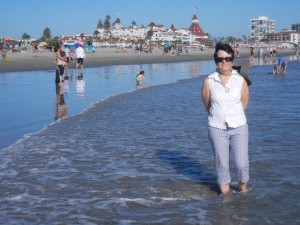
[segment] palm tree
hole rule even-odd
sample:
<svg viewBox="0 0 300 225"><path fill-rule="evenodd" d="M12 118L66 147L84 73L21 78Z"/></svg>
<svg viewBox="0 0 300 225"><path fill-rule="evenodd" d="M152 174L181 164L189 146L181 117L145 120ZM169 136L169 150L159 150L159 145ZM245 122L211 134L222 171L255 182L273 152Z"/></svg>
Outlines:
<svg viewBox="0 0 300 225"><path fill-rule="evenodd" d="M25 33L22 35L22 40L27 40L31 38L31 36L29 34Z"/></svg>
<svg viewBox="0 0 300 225"><path fill-rule="evenodd" d="M43 41L49 41L51 38L51 32L50 28L46 27L43 32L43 37L41 37L45 40Z"/></svg>
<svg viewBox="0 0 300 225"><path fill-rule="evenodd" d="M132 21L131 24L133 26L137 26L137 23L134 21Z"/></svg>
<svg viewBox="0 0 300 225"><path fill-rule="evenodd" d="M85 35L86 34L82 33L80 35L81 40L83 40Z"/></svg>

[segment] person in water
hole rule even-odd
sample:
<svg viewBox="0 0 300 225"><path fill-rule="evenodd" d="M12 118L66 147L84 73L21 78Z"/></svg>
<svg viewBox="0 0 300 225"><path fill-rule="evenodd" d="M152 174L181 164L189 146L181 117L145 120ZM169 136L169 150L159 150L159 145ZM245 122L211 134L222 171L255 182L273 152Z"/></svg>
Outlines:
<svg viewBox="0 0 300 225"><path fill-rule="evenodd" d="M288 73L287 72L287 60L283 57L279 57L277 58L278 62L278 67L280 68L280 72L284 74Z"/></svg>
<svg viewBox="0 0 300 225"><path fill-rule="evenodd" d="M237 180L239 183L239 190L242 192L247 191L247 183L249 179L248 134L248 127L245 112L248 105L249 97L249 90L247 82L242 75L239 74L237 70L233 69L234 59L234 52L229 44L218 43L215 48L214 59L217 67L217 71L209 75L204 79L202 89L202 99L205 107L208 113L208 135L213 151L215 158L215 162L217 174L217 182L222 193L226 194L230 192L231 175L230 174L230 153L233 154L236 168Z"/></svg>
<svg viewBox="0 0 300 225"><path fill-rule="evenodd" d="M140 72L136 77L136 81L138 86L141 85L142 85L142 81L144 80L144 76L145 72L144 71L140 71Z"/></svg>

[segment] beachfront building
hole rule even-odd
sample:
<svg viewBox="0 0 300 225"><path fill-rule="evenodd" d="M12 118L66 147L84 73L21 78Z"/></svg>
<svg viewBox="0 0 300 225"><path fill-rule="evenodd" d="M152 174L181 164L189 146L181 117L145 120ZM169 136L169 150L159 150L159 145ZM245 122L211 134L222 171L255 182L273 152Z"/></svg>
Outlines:
<svg viewBox="0 0 300 225"><path fill-rule="evenodd" d="M102 41L101 42L103 43L97 42L93 42L93 43L96 47L99 46L111 46L112 44L109 40L113 39L123 43L123 46L125 43L125 46L129 45L133 42L136 42L141 39L145 39L147 34L147 28L143 27L138 27L137 25L133 25L128 27L122 27L121 21L118 17L114 22L112 28L108 31L102 26L97 25L97 38L101 39Z"/></svg>
<svg viewBox="0 0 300 225"><path fill-rule="evenodd" d="M260 40L267 39L267 35L270 33L276 32L275 31L275 21L273 20L267 19L269 18L265 16L261 16L257 19L252 19L250 20L251 26L250 31L250 35L252 39Z"/></svg>
<svg viewBox="0 0 300 225"><path fill-rule="evenodd" d="M199 38L207 38L207 36L203 30L200 25L197 17L195 13L192 19L192 23L189 29L189 30L191 33L193 35Z"/></svg>
<svg viewBox="0 0 300 225"><path fill-rule="evenodd" d="M118 18L117 18L114 23L114 25L112 29L110 30L110 34L112 37L116 37L122 40L131 40L135 41L140 39L144 39L146 36L147 32L147 28L143 27L138 27L137 25L133 25L129 27L122 27L121 22L122 21Z"/></svg>
<svg viewBox="0 0 300 225"><path fill-rule="evenodd" d="M192 33L190 31L188 28L182 28L178 29L177 28L174 32L173 30L173 35L174 35L176 40L180 40L183 43L190 43L194 41L195 41L195 36L190 34Z"/></svg>
<svg viewBox="0 0 300 225"><path fill-rule="evenodd" d="M295 44L297 45L299 43L300 33L299 31L297 31L284 29L280 32L275 32L268 34L268 40L271 42L280 42L284 43Z"/></svg>
<svg viewBox="0 0 300 225"><path fill-rule="evenodd" d="M174 25L173 24L173 29L166 29L164 25L159 24L157 25L153 25L151 28L150 24L147 28L148 30L152 30L152 35L148 36L148 40L151 42L157 42L168 43L172 42L176 40L174 34L173 36L173 31L175 29Z"/></svg>
<svg viewBox="0 0 300 225"><path fill-rule="evenodd" d="M144 40L147 42L157 42L168 43L176 41L183 42L195 43L196 39L207 39L208 37L203 30L200 25L198 19L196 15L193 16L191 27L185 28L176 29L173 23L169 29L165 28L165 26L161 24L152 24L145 27L138 27L137 25L133 25L129 27L122 27L120 18L118 18L114 21L113 26L109 31L105 30L104 27L98 24L97 29L97 38L104 40L112 39L116 39L120 42L134 43L140 40Z"/></svg>
<svg viewBox="0 0 300 225"><path fill-rule="evenodd" d="M297 24L292 24L291 30L292 28L292 30L300 32L300 24L299 23Z"/></svg>

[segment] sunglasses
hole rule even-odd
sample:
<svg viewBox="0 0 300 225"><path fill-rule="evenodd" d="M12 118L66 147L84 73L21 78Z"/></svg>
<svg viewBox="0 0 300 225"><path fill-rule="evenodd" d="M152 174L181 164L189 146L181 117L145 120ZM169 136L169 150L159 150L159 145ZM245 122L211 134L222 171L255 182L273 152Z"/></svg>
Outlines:
<svg viewBox="0 0 300 225"><path fill-rule="evenodd" d="M227 62L232 62L233 61L233 57L224 57L226 58L221 57L217 57L216 61L219 63L224 62L224 60Z"/></svg>

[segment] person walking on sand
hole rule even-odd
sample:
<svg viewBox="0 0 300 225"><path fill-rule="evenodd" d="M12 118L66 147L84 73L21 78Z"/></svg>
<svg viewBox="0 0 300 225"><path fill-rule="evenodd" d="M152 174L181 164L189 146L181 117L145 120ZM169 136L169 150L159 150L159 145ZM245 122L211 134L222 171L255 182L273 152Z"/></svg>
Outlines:
<svg viewBox="0 0 300 225"><path fill-rule="evenodd" d="M230 185L231 181L230 170L230 153L233 153L237 175L237 179L239 183L239 190L242 192L247 191L247 183L249 179L248 141L248 127L245 112L249 99L249 89L246 80L237 71L232 68L234 63L234 52L229 44L218 43L215 48L214 59L217 66L217 71L211 74L204 79L202 89L202 99L205 107L208 113L208 136L214 153L216 165L217 177L217 182L222 193L226 194L230 193Z"/></svg>
<svg viewBox="0 0 300 225"><path fill-rule="evenodd" d="M76 69L77 70L79 65L81 66L81 70L83 70L83 61L85 57L85 53L83 48L79 45L77 49L76 50L76 56L77 60Z"/></svg>

